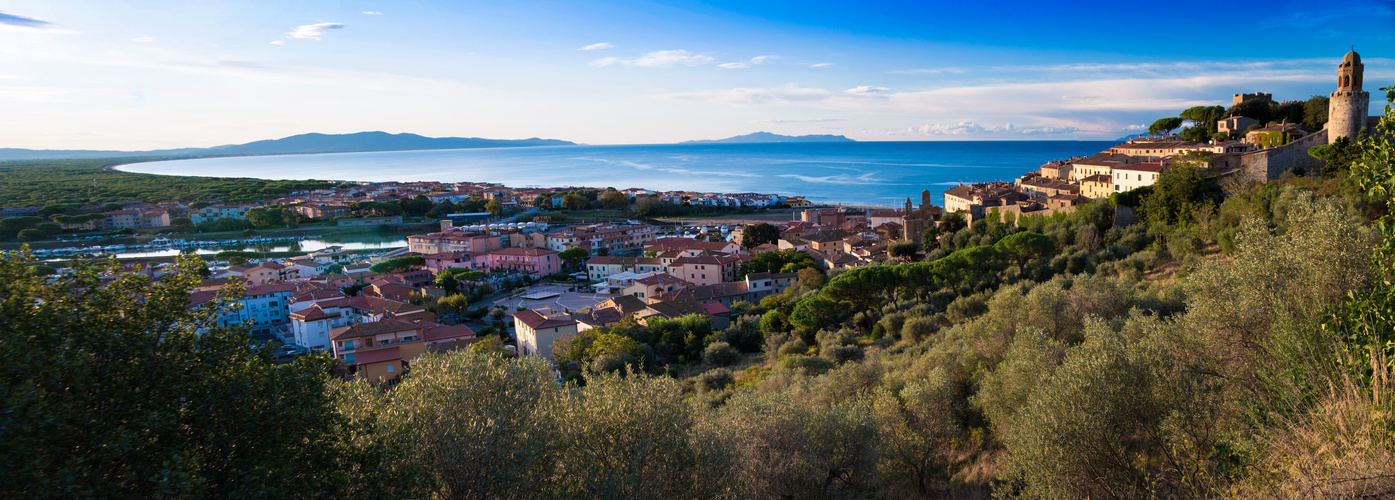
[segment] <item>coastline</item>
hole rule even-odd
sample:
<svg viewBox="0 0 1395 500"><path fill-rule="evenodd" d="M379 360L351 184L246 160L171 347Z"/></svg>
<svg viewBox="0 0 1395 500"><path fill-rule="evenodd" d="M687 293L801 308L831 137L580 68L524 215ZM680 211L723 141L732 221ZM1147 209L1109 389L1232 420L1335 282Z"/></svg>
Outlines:
<svg viewBox="0 0 1395 500"><path fill-rule="evenodd" d="M500 184L514 188L560 187L631 188L664 192L729 193L760 192L789 197L800 196L814 203L855 207L898 207L906 198L919 199L921 191L929 189L938 204L943 190L961 183L1011 180L1051 160L1091 154L1114 144L1110 141L884 141L842 143L788 143L596 146L592 145L470 149L213 157L125 163L111 167L119 172L223 178L235 171L239 177L269 180L331 180L347 182L471 182Z"/></svg>

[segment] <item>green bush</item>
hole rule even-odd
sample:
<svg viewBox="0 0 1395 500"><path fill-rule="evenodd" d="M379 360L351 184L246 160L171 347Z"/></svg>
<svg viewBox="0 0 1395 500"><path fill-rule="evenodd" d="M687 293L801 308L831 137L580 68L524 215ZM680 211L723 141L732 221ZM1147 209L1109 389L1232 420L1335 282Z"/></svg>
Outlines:
<svg viewBox="0 0 1395 500"><path fill-rule="evenodd" d="M698 391L703 392L716 391L720 391L734 384L734 377L732 371L723 367L706 371L694 378L694 384Z"/></svg>
<svg viewBox="0 0 1395 500"><path fill-rule="evenodd" d="M703 353L703 361L708 364L714 366L728 366L741 360L741 354L726 342L714 342L706 347Z"/></svg>
<svg viewBox="0 0 1395 500"><path fill-rule="evenodd" d="M814 356L799 354L783 356L779 362L779 366L787 370L801 373L809 375L814 375L821 374L836 367L834 363L823 358Z"/></svg>

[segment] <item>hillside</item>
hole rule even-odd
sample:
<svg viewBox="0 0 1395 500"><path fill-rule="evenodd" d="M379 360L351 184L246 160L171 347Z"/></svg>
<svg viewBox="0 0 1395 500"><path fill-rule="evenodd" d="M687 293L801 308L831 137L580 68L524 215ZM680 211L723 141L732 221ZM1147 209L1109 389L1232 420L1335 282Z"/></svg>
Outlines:
<svg viewBox="0 0 1395 500"><path fill-rule="evenodd" d="M535 138L516 140L453 137L433 138L409 133L393 134L376 131L347 134L331 134L309 133L271 140L256 141L244 144L219 146L208 148L189 148L143 151L81 150L36 150L13 148L0 148L0 160L74 159L89 158L117 158L159 156L254 155L416 150L575 145L568 141Z"/></svg>
<svg viewBox="0 0 1395 500"><path fill-rule="evenodd" d="M699 140L685 141L680 144L711 144L734 143L770 143L793 142L856 142L852 139L839 135L817 135L789 136L765 132L755 132L755 133L714 140Z"/></svg>

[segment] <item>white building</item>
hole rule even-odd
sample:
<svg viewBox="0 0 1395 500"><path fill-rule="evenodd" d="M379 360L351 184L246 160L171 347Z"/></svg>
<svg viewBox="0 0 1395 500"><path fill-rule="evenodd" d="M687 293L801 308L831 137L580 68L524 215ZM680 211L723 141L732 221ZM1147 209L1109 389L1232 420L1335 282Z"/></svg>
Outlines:
<svg viewBox="0 0 1395 500"><path fill-rule="evenodd" d="M545 310L528 310L520 311L514 314L515 331L520 356L535 355L551 360L553 343L565 335L573 335L578 333L578 322L563 314L553 314Z"/></svg>
<svg viewBox="0 0 1395 500"><path fill-rule="evenodd" d="M1112 178L1115 192L1126 192L1137 188L1151 185L1157 181L1160 173L1165 167L1160 159L1159 161L1145 162L1113 167Z"/></svg>
<svg viewBox="0 0 1395 500"><path fill-rule="evenodd" d="M348 299L343 298L311 304L289 314L290 324L290 331L294 344L303 348L313 350L331 350L332 346L329 336L330 331L336 328L354 324L352 310L348 304Z"/></svg>

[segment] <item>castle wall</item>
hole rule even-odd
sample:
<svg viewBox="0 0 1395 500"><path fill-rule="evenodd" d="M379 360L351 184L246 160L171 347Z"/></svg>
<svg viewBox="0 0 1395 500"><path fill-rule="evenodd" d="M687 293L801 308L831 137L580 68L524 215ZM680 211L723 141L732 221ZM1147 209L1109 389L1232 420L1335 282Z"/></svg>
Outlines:
<svg viewBox="0 0 1395 500"><path fill-rule="evenodd" d="M1324 162L1308 154L1308 148L1328 144L1328 130L1324 129L1305 136L1282 146L1248 153L1240 155L1241 169L1251 178L1261 180L1277 179L1283 172L1301 168L1310 175L1320 170Z"/></svg>

